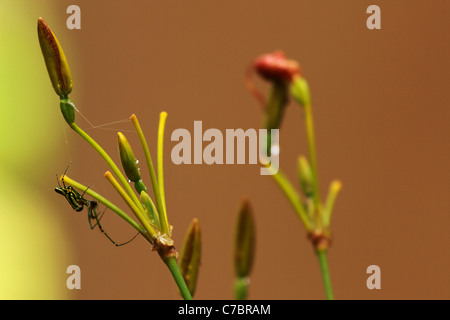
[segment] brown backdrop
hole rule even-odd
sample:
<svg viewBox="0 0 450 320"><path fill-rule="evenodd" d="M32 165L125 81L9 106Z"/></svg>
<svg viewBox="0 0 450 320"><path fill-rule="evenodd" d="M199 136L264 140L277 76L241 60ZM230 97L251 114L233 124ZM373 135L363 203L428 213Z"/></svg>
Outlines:
<svg viewBox="0 0 450 320"><path fill-rule="evenodd" d="M323 198L332 179L339 178L343 184L332 219L333 245L328 254L335 297L339 299L444 299L449 298L449 156L449 36L448 1L319 1L189 1L179 2L78 0L82 15L82 30L68 30L65 26L67 1L47 1L55 18L48 21L66 51L74 80L73 99L84 116L96 126L125 119L134 113L138 115L155 157L158 119L160 111L167 111L165 158L166 199L170 222L174 225L174 238L179 247L192 217L199 219L202 232L203 254L196 299L232 299L233 272L231 256L234 224L240 200L245 194L249 197L256 215L258 245L250 292L251 299L323 299L324 292L317 261L301 224L290 205L270 177L260 176L258 165L173 165L170 160L170 152L175 143L170 141L171 131L186 127L193 135L193 121L202 120L204 129L260 128L262 116L258 105L243 85L245 68L255 56L278 49L300 62L311 87L316 128L320 185ZM65 126L61 117L54 130L62 138L53 155L55 166L45 173L47 196L58 207L57 214L72 242L75 257L66 263L80 265L82 272L82 290L68 292L69 299L178 299L179 295L168 271L142 238L124 247L116 248L98 231L90 232L84 214L75 214L62 199L52 192L55 172L61 173L72 159L69 175L86 184L93 183L95 189L125 207L103 177L107 167L97 154ZM281 167L296 185L296 156L308 153L301 111L293 102L287 109L281 133ZM144 159L130 122L87 131L118 161L116 129L126 134L142 164ZM134 231L108 211L102 220L104 228L118 242L127 240ZM381 6L382 30L369 31L366 27L366 9L371 3ZM380 265L382 290L366 289L366 268L373 264ZM49 9L32 8L37 16L45 17ZM80 125L89 130L90 125L80 119ZM268 88L265 83L257 82L262 91ZM56 96L54 111L59 112Z"/></svg>

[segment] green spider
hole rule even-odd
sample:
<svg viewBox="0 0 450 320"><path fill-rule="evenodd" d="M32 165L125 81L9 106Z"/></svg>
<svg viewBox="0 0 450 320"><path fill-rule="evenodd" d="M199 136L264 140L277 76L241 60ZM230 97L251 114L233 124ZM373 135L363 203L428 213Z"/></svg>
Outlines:
<svg viewBox="0 0 450 320"><path fill-rule="evenodd" d="M89 188L89 187L81 194L75 190L72 186L66 186L64 182L64 177L70 165L69 165L64 174L62 179L63 187L58 183L59 187L55 187L55 192L64 196L73 209L77 212L81 212L86 205L88 212L88 222L92 231L98 224L100 230L114 245L118 247L126 244L132 241L138 234L128 241L124 243L119 244L114 241L103 229L100 223L100 220L103 215L105 211L103 211L99 217L98 212L98 202L94 200L88 200L84 198L84 194Z"/></svg>

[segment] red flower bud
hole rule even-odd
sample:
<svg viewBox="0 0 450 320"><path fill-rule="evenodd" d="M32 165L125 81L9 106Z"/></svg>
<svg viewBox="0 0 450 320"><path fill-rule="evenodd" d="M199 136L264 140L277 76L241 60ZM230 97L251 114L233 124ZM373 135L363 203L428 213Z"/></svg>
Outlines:
<svg viewBox="0 0 450 320"><path fill-rule="evenodd" d="M291 82L296 76L300 76L300 66L297 61L287 59L285 55L282 51L276 51L273 53L265 54L257 58L253 63L253 67L259 75L268 80L273 81L284 81Z"/></svg>
<svg viewBox="0 0 450 320"><path fill-rule="evenodd" d="M247 70L246 81L247 88L250 92L260 103L264 109L266 102L263 96L255 86L252 77L254 71L262 77L262 78L277 84L291 84L295 80L301 78L300 73L300 64L296 61L287 59L285 55L282 51L279 50L272 53L264 54L255 59L249 66Z"/></svg>

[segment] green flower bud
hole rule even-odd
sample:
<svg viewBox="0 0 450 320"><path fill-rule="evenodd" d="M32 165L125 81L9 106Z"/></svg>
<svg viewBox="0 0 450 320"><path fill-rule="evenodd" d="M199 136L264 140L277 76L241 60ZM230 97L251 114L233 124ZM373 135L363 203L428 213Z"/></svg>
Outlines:
<svg viewBox="0 0 450 320"><path fill-rule="evenodd" d="M199 226L197 218L193 220L186 234L180 256L179 263L180 269L187 286L192 296L194 296L198 276L201 257L201 235Z"/></svg>
<svg viewBox="0 0 450 320"><path fill-rule="evenodd" d="M325 227L329 227L334 204L337 196L340 191L342 187L342 184L340 180L335 180L331 182L328 195L326 201L324 209L324 223Z"/></svg>
<svg viewBox="0 0 450 320"><path fill-rule="evenodd" d="M313 196L314 192L314 179L312 171L308 161L304 156L300 156L298 160L298 176L301 188L304 195L311 198Z"/></svg>
<svg viewBox="0 0 450 320"><path fill-rule="evenodd" d="M118 136L119 153L123 168L125 172L128 179L136 183L141 180L140 172L138 168L136 159L129 143L125 136L119 131Z"/></svg>
<svg viewBox="0 0 450 320"><path fill-rule="evenodd" d="M49 76L55 91L60 97L66 97L72 90L72 80L70 70L64 53L57 39L51 30L42 18L38 18L38 36L41 49L45 62Z"/></svg>
<svg viewBox="0 0 450 320"><path fill-rule="evenodd" d="M309 88L307 81L302 77L298 77L294 78L290 86L291 93L294 98L302 107L309 106L311 105L310 91Z"/></svg>
<svg viewBox="0 0 450 320"><path fill-rule="evenodd" d="M242 203L238 215L235 237L234 256L234 265L235 273L238 278L245 278L250 274L253 262L255 247L255 230L253 216L249 202L246 198Z"/></svg>

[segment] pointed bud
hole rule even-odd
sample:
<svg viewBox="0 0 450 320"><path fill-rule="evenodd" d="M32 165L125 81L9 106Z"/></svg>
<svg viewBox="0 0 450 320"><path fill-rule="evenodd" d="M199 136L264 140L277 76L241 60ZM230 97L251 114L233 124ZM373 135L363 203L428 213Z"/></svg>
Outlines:
<svg viewBox="0 0 450 320"><path fill-rule="evenodd" d="M294 98L302 107L309 106L311 105L311 101L309 87L307 82L304 78L298 77L293 80L293 81L290 88L291 89L291 93Z"/></svg>
<svg viewBox="0 0 450 320"><path fill-rule="evenodd" d="M340 191L342 187L342 184L340 180L335 180L331 182L328 195L325 203L324 212L324 224L327 228L330 224L330 222L334 204L337 196Z"/></svg>
<svg viewBox="0 0 450 320"><path fill-rule="evenodd" d="M305 196L310 198L313 197L314 191L314 179L312 171L308 161L304 156L300 156L298 160L298 177L302 191Z"/></svg>
<svg viewBox="0 0 450 320"><path fill-rule="evenodd" d="M51 30L42 18L38 18L38 36L42 53L44 58L48 73L54 89L57 94L61 97L66 97L72 90L72 80L70 70L64 53L57 39Z"/></svg>
<svg viewBox="0 0 450 320"><path fill-rule="evenodd" d="M146 191L146 187L142 182L140 172L137 165L137 161L135 157L131 147L128 141L124 135L120 132L118 132L118 137L119 153L123 168L129 180L135 183L135 186L139 194L143 191Z"/></svg>
<svg viewBox="0 0 450 320"><path fill-rule="evenodd" d="M235 236L234 253L234 265L235 273L238 278L242 278L246 277L250 274L252 267L255 248L255 230L252 210L248 200L244 199L239 210Z"/></svg>
<svg viewBox="0 0 450 320"><path fill-rule="evenodd" d="M199 225L197 219L193 219L185 237L183 246L181 252L179 262L180 269L187 286L193 297L196 289L196 287L199 270L201 255L201 237Z"/></svg>

